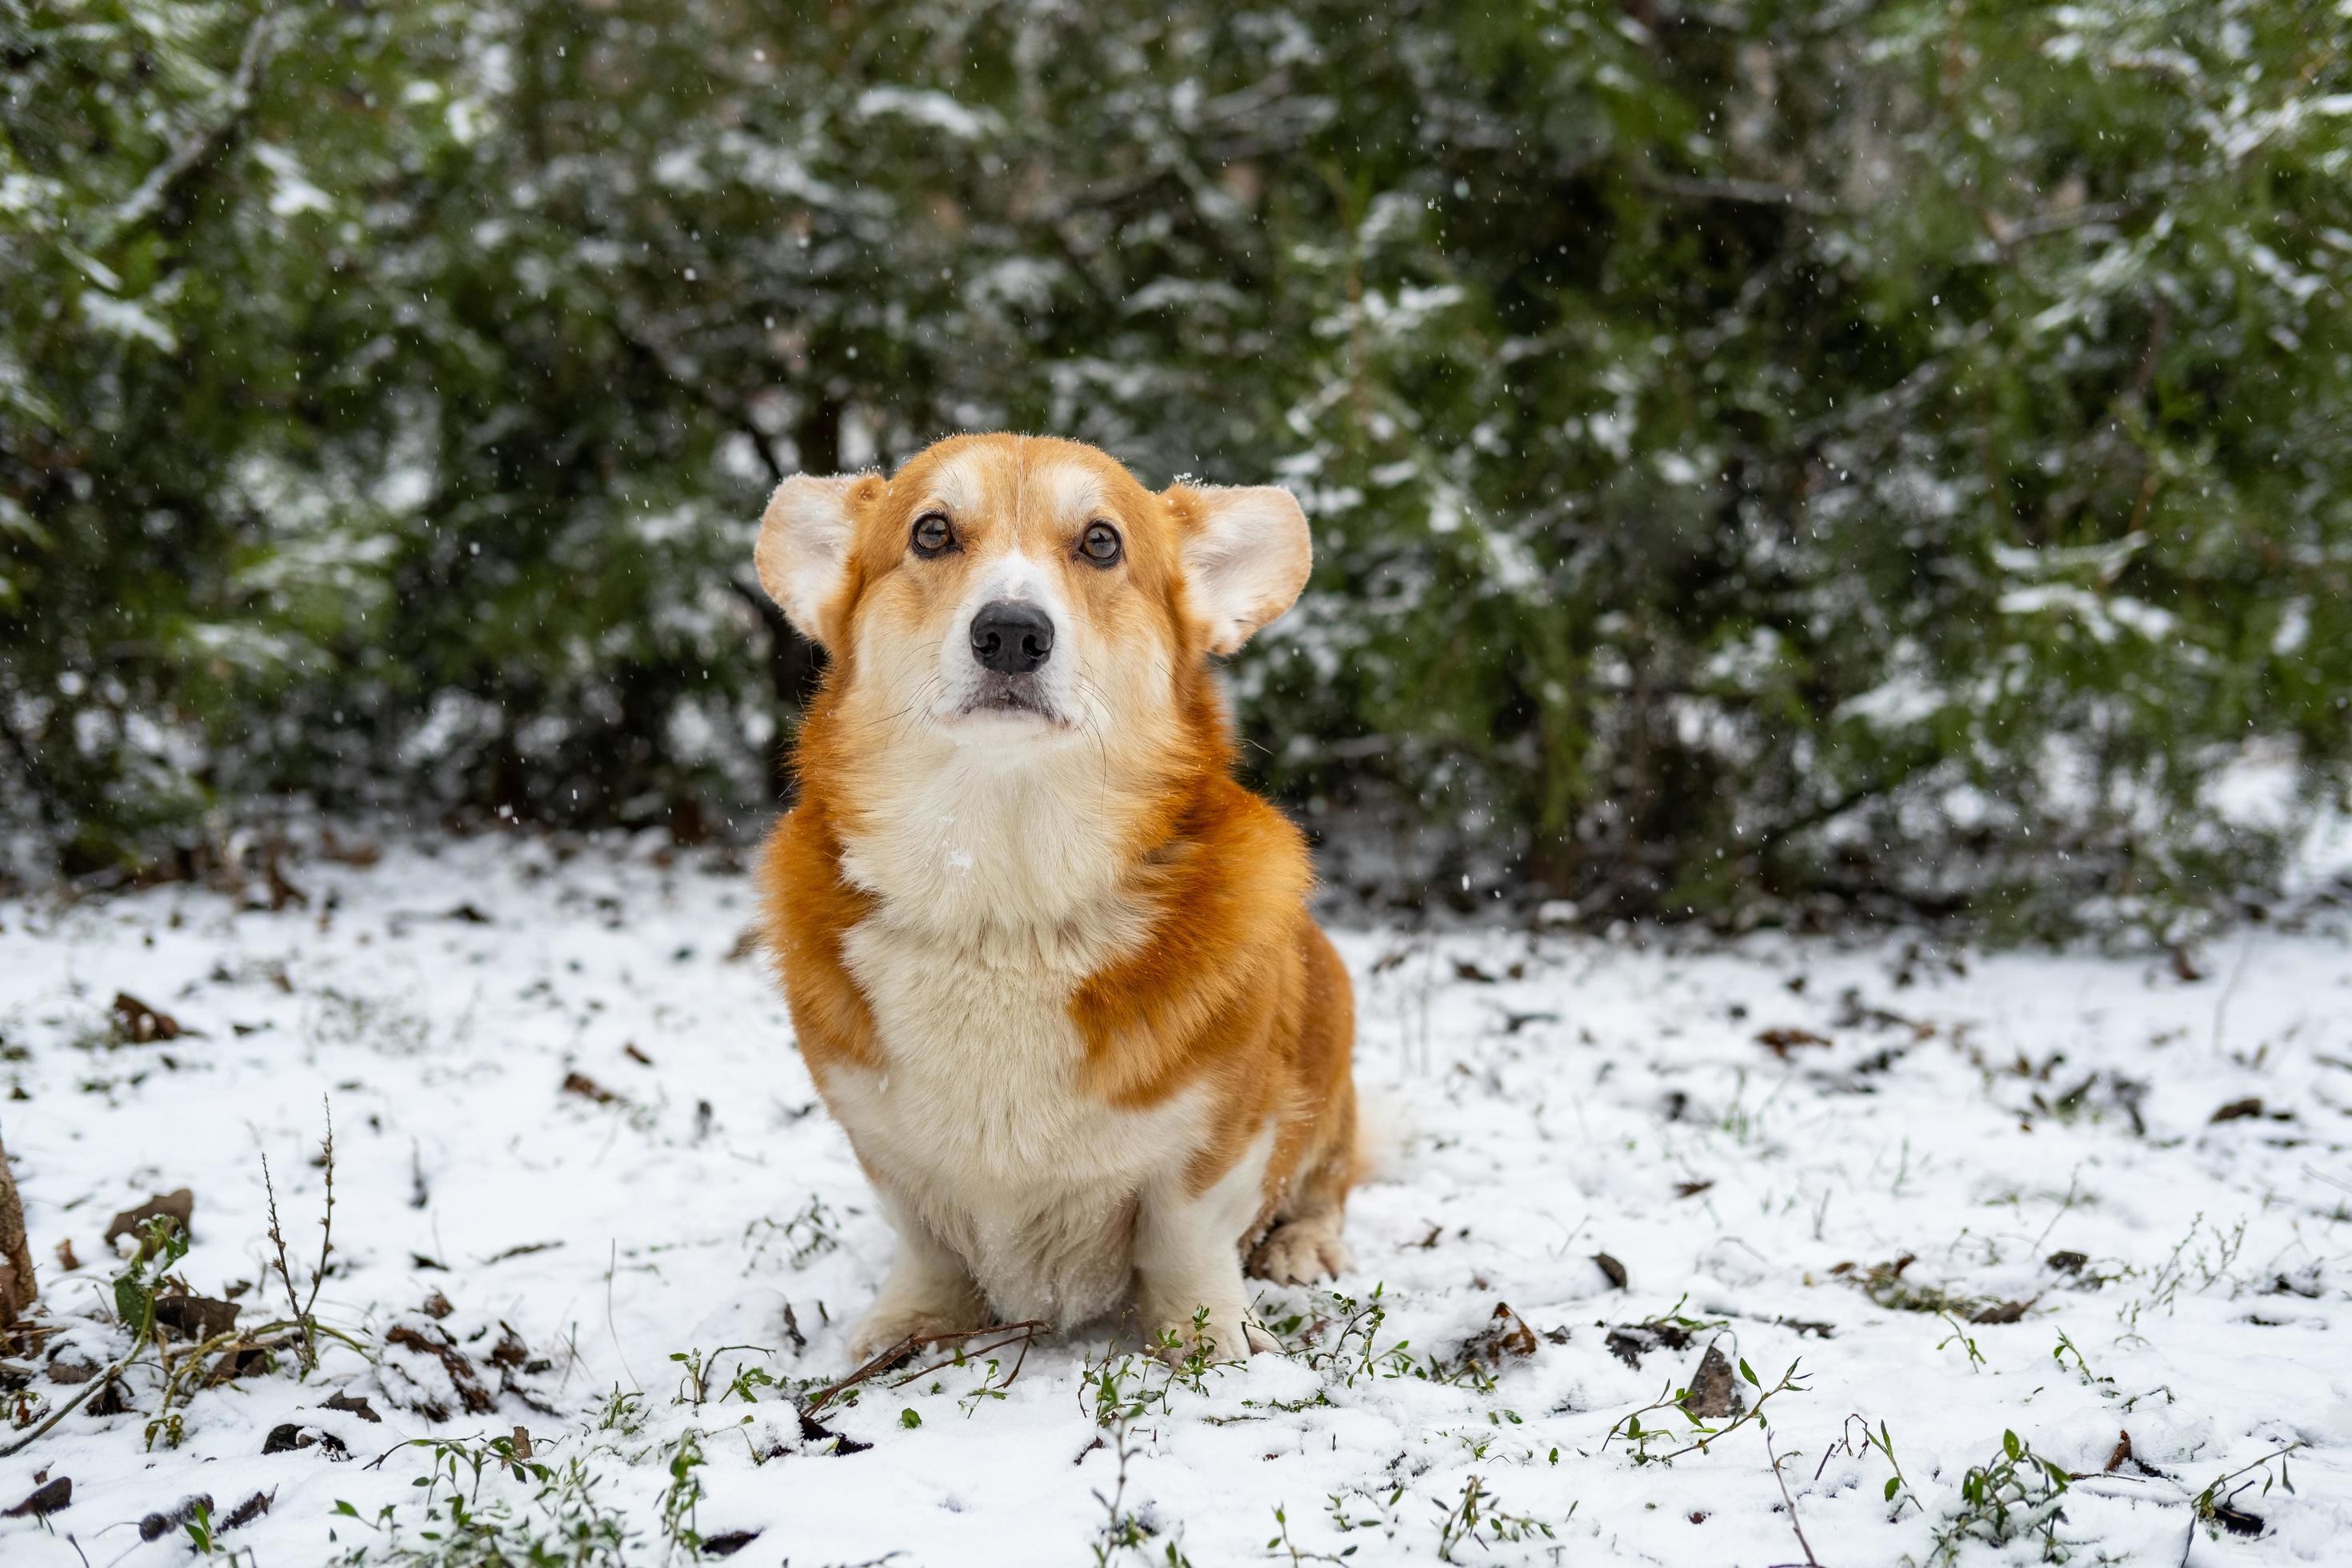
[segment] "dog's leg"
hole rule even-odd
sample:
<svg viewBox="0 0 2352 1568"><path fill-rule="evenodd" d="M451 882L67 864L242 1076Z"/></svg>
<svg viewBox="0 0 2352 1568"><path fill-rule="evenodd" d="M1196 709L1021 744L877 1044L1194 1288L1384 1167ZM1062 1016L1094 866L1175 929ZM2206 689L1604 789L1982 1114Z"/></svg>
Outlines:
<svg viewBox="0 0 2352 1568"><path fill-rule="evenodd" d="M986 1303L961 1258L913 1214L877 1188L883 1208L899 1239L889 1272L875 1302L851 1331L848 1347L853 1363L859 1365L910 1335L940 1334L982 1327L989 1321Z"/></svg>
<svg viewBox="0 0 2352 1568"><path fill-rule="evenodd" d="M1209 1189L1194 1194L1181 1177L1173 1177L1144 1193L1138 1213L1135 1248L1139 1309L1145 1330L1166 1354L1165 1335L1176 1336L1176 1354L1200 1348L1204 1337L1215 1360L1238 1360L1258 1351L1277 1348L1275 1339L1249 1321L1239 1254L1241 1235L1254 1217L1271 1132Z"/></svg>

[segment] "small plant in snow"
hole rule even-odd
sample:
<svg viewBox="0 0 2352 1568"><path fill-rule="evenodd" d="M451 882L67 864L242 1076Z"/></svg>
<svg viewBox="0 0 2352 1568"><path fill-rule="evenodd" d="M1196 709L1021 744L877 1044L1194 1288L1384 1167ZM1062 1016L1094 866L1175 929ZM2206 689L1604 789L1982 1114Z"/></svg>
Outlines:
<svg viewBox="0 0 2352 1568"><path fill-rule="evenodd" d="M1487 1548L1489 1533L1499 1542L1523 1542L1538 1537L1555 1539L1553 1526L1530 1515L1515 1514L1502 1509L1498 1499L1486 1490L1481 1479L1474 1474L1466 1480L1459 1499L1440 1516L1438 1554L1441 1561L1453 1563L1454 1549L1466 1541Z"/></svg>
<svg viewBox="0 0 2352 1568"><path fill-rule="evenodd" d="M1377 1340L1385 1321L1384 1284L1376 1284L1369 1297L1360 1300L1338 1291L1328 1292L1329 1312L1304 1326L1299 1349L1290 1352L1314 1370L1337 1378L1349 1388L1363 1378L1391 1378L1438 1373L1434 1381L1453 1381L1433 1359L1427 1373L1420 1370L1410 1352L1410 1341L1401 1340L1381 1348ZM1294 1316L1270 1325L1279 1340L1301 1331L1302 1319ZM1323 1340L1325 1331L1335 1331L1328 1342Z"/></svg>
<svg viewBox="0 0 2352 1568"><path fill-rule="evenodd" d="M1295 1567L1307 1562L1342 1563L1353 1555L1356 1547L1351 1544L1338 1553L1322 1552L1302 1548L1291 1541L1285 1507L1278 1505L1273 1510L1277 1527L1277 1534L1266 1542L1266 1556L1283 1556Z"/></svg>
<svg viewBox="0 0 2352 1568"><path fill-rule="evenodd" d="M1883 1487L1883 1500L1894 1506L1889 1515L1890 1521L1900 1517L1903 1504L1906 1501L1924 1514L1927 1510L1909 1484L1894 1449L1890 1428L1883 1419L1874 1433L1867 1418L1857 1412L1849 1415L1839 1438L1823 1456L1822 1468L1832 1453L1843 1453L1851 1458L1874 1450L1883 1454L1892 1472Z"/></svg>
<svg viewBox="0 0 2352 1568"><path fill-rule="evenodd" d="M1107 1498L1099 1489L1093 1493L1107 1515L1089 1547L1097 1568L1131 1556L1143 1562L1162 1562L1170 1568L1192 1568L1176 1540L1165 1542L1157 1554L1148 1549L1156 1532L1125 1501L1129 1465L1139 1450L1135 1429L1149 1414L1171 1414L1173 1391L1181 1386L1195 1394L1205 1393L1205 1379L1213 1366L1214 1345L1206 1334L1206 1309L1195 1313L1192 1346L1180 1362L1164 1355L1126 1355L1089 1364L1083 1390L1096 1425L1108 1434L1116 1464L1114 1489ZM1173 1353L1184 1345L1171 1331L1161 1334L1160 1351Z"/></svg>
<svg viewBox="0 0 2352 1568"><path fill-rule="evenodd" d="M746 1227L744 1238L751 1249L743 1269L747 1276L755 1270L772 1248L781 1246L785 1249L791 1267L798 1270L817 1258L839 1248L839 1215L817 1195L812 1194L806 1205L782 1221L762 1215Z"/></svg>
<svg viewBox="0 0 2352 1568"><path fill-rule="evenodd" d="M338 1560L344 1568L503 1568L519 1563L552 1568L626 1568L634 1538L618 1511L595 1496L596 1478L577 1457L559 1468L524 1455L511 1439L500 1437L475 1443L431 1439L415 1440L433 1453L433 1468L412 1483L423 1489L423 1520L413 1526L404 1522L399 1507L387 1503L371 1519L340 1500L333 1512L370 1531ZM483 1482L502 1474L534 1490L520 1500L495 1495L486 1504L481 1498Z"/></svg>
<svg viewBox="0 0 2352 1568"><path fill-rule="evenodd" d="M1621 1438L1630 1444L1634 1463L1668 1462L1694 1451L1704 1451L1720 1438L1748 1425L1769 1426L1763 1415L1770 1399L1784 1393L1806 1391L1804 1382L1793 1360L1774 1384L1767 1388L1743 1357L1738 1363L1738 1374L1757 1392L1753 1405L1719 1426L1689 1412L1690 1390L1669 1387L1660 1398L1621 1419L1611 1427L1602 1443L1603 1449ZM1641 1416L1671 1408L1685 1418L1686 1427L1676 1429L1643 1425ZM1653 1453L1653 1446L1665 1447L1665 1453Z"/></svg>
<svg viewBox="0 0 2352 1568"><path fill-rule="evenodd" d="M2242 1534L2258 1533L2263 1526L2260 1519L2238 1508L2234 1500L2257 1484L2251 1479L2233 1489L2229 1484L2250 1472L2260 1471L2260 1495L2267 1495L2273 1484L2291 1493L2294 1490L2287 1464L2288 1456L2306 1446L2301 1439L2284 1445L2250 1464L2214 1479L2192 1501L2191 1540L2200 1525L2217 1536L2223 1528Z"/></svg>
<svg viewBox="0 0 2352 1568"><path fill-rule="evenodd" d="M2117 1397L2117 1388L2114 1378L2095 1373L2090 1367L2080 1350L2064 1331L2061 1331L2052 1352L2053 1359L2063 1367L2071 1357L2077 1374L2084 1385L2094 1388L2108 1398Z"/></svg>
<svg viewBox="0 0 2352 1568"><path fill-rule="evenodd" d="M2195 1295L2227 1283L2233 1297L2239 1286L2231 1269L2245 1237L2246 1223L2242 1219L2226 1232L2217 1226L2207 1227L2201 1212L2193 1217L2188 1234L2147 1277L2146 1289L2119 1307L2117 1317L2126 1326L2126 1337L2134 1337L2142 1317L2160 1312L2168 1316L2179 1296L2185 1290ZM2210 1246L2198 1246L2200 1232L2210 1228ZM2137 1275L2137 1270L2126 1269L2126 1277Z"/></svg>
<svg viewBox="0 0 2352 1568"><path fill-rule="evenodd" d="M1397 1531L1397 1510L1406 1489L1401 1481L1381 1497L1358 1489L1328 1495L1327 1509L1335 1529L1343 1533L1364 1529L1377 1529L1391 1539ZM1368 1514L1360 1511L1366 1505L1376 1511Z"/></svg>
<svg viewBox="0 0 2352 1568"><path fill-rule="evenodd" d="M667 1358L683 1368L678 1391L671 1403L698 1407L710 1398L710 1389L718 1374L719 1358L731 1352L752 1352L771 1357L776 1352L753 1344L724 1345L705 1356L698 1348L672 1353ZM722 1402L730 1393L751 1403L756 1402L755 1389L759 1386L776 1386L776 1380L770 1374L739 1360L734 1376L719 1389L719 1398Z"/></svg>
<svg viewBox="0 0 2352 1568"><path fill-rule="evenodd" d="M2070 1478L2063 1468L2036 1453L2012 1431L2004 1431L2000 1451L1984 1464L1971 1468L1962 1478L1958 1510L1934 1534L1929 1564L1957 1563L1962 1546L1972 1540L1998 1545L2026 1540L2040 1542L2040 1561L2053 1563L2068 1561L2068 1551L2055 1534Z"/></svg>
<svg viewBox="0 0 2352 1568"><path fill-rule="evenodd" d="M660 1500L660 1515L664 1536L669 1542L673 1555L683 1554L690 1558L700 1552L702 1542L697 1524L698 1504L705 1493L697 1472L705 1462L698 1431L690 1427L679 1436L671 1449L667 1468L670 1480Z"/></svg>
<svg viewBox="0 0 2352 1568"><path fill-rule="evenodd" d="M334 1204L335 1154L331 1105L327 1109L321 1159L324 1174L324 1206L320 1253L311 1274L307 1298L298 1299L278 1215L275 1193L266 1153L261 1156L269 1221L268 1237L276 1252L274 1261L286 1293L291 1321L300 1326L302 1335L298 1352L302 1374L306 1378L318 1368L317 1327L313 1310L332 1251L332 1218Z"/></svg>

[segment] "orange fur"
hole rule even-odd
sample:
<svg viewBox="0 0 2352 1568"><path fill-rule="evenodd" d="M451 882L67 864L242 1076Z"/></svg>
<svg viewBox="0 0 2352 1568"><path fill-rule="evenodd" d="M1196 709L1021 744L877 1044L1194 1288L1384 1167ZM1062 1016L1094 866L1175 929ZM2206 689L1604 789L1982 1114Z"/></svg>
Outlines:
<svg viewBox="0 0 2352 1568"><path fill-rule="evenodd" d="M903 1242L943 1279L960 1259L984 1295L1018 1296L1022 1276L979 1256L1000 1216L958 1205L1090 1205L1074 1247L1127 1237L1144 1274L1161 1267L1144 1237L1160 1210L1203 1203L1263 1148L1254 1210L1228 1239L1234 1261L1273 1225L1302 1220L1297 1244L1259 1255L1276 1272L1330 1268L1355 1163L1351 1001L1345 969L1305 908L1312 873L1301 835L1234 779L1230 721L1208 655L1286 606L1305 572L1304 522L1260 548L1255 532L1212 540L1227 497L1246 495L1259 510L1231 528L1280 528L1279 492L1148 491L1107 456L1071 443L991 435L942 441L884 479L779 493L761 540L761 579L833 658L798 739L799 802L770 835L758 869L767 931L811 1073L895 1212ZM907 1014L876 985L919 986L930 953L975 984L1056 998L1070 1045L971 1038L969 1062L931 1068L986 1088L999 1060L1037 1077L1034 1138L1017 1101L971 1135L974 1194L942 1189L877 1120L876 1096L911 1092L914 1040L897 1041L878 1018ZM1072 716L1011 727L983 717L981 743L963 742L958 715L933 712L932 685L959 679L957 640L974 597L999 581L1026 586L1063 621ZM1181 1184L1159 1186L1147 1164L1121 1177L1138 1191L1058 1194L1055 1171L1024 1169L1014 1152L1055 1136L1118 1160L1123 1118L1169 1142ZM909 527L929 510L951 515L958 548L934 560L909 552ZM1105 571L1076 552L1087 525L1116 526L1125 557ZM932 1279L908 1322L943 1328L954 1293ZM973 863L958 835L992 847L971 878L940 868ZM940 792L941 776L969 769L970 795Z"/></svg>

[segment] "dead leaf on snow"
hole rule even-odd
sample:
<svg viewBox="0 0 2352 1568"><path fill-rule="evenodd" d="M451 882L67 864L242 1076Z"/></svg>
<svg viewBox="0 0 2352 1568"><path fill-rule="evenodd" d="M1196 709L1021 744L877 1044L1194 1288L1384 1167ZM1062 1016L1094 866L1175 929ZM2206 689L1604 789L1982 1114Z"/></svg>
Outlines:
<svg viewBox="0 0 2352 1568"><path fill-rule="evenodd" d="M587 1076L575 1070L566 1074L561 1086L563 1092L579 1096L598 1104L612 1104L620 1098Z"/></svg>
<svg viewBox="0 0 2352 1568"><path fill-rule="evenodd" d="M186 1036L202 1037L201 1032L186 1028L178 1020L125 992L119 991L113 999L111 1008L118 1035L128 1044L140 1045L173 1040Z"/></svg>
<svg viewBox="0 0 2352 1568"><path fill-rule="evenodd" d="M485 1414L493 1408L496 1400L482 1385L474 1364L438 1325L432 1326L432 1333L440 1336L438 1342L413 1324L398 1324L384 1335L386 1344L416 1352L439 1363L464 1408L469 1414ZM420 1397L412 1406L433 1420L446 1420L451 1413L420 1385ZM395 1365L392 1358L386 1357L386 1367Z"/></svg>
<svg viewBox="0 0 2352 1568"><path fill-rule="evenodd" d="M117 1214L110 1221L104 1234L104 1239L110 1246L122 1236L138 1236L148 1220L157 1217L170 1217L176 1221L184 1232L191 1230L194 1202L192 1190L184 1187L152 1198L146 1203ZM150 1248L142 1237L142 1257L146 1256Z"/></svg>
<svg viewBox="0 0 2352 1568"><path fill-rule="evenodd" d="M1507 1358L1527 1358L1537 1354L1540 1344L1534 1331L1507 1303L1498 1301L1490 1316L1488 1326L1468 1340L1462 1348L1463 1360L1476 1363L1490 1369L1498 1366Z"/></svg>
<svg viewBox="0 0 2352 1568"><path fill-rule="evenodd" d="M1738 1416L1745 1409L1745 1400L1738 1385L1738 1374L1717 1343L1709 1345L1681 1403L1689 1415L1699 1419L1717 1419Z"/></svg>
<svg viewBox="0 0 2352 1568"><path fill-rule="evenodd" d="M1660 1348L1675 1351L1684 1351L1693 1340L1690 1331L1670 1320L1657 1320L1646 1323L1616 1325L1606 1336L1605 1346L1628 1366L1638 1367L1643 1355Z"/></svg>
<svg viewBox="0 0 2352 1568"><path fill-rule="evenodd" d="M68 1357L61 1352L49 1363L47 1373L52 1383L70 1387L87 1383L96 1376L101 1369L96 1362L76 1357Z"/></svg>
<svg viewBox="0 0 2352 1568"><path fill-rule="evenodd" d="M2261 1517L2226 1502L2220 1502L2214 1506L2214 1518L2233 1534L2249 1537L2260 1535L2264 1528L2264 1521Z"/></svg>
<svg viewBox="0 0 2352 1568"><path fill-rule="evenodd" d="M330 1459L342 1460L349 1458L348 1446L332 1433L290 1422L276 1426L266 1437L262 1452L266 1455L302 1450L315 1447Z"/></svg>
<svg viewBox="0 0 2352 1568"><path fill-rule="evenodd" d="M705 1555L721 1557L733 1555L756 1540L762 1531L748 1529L727 1531L704 1537L701 1549Z"/></svg>
<svg viewBox="0 0 2352 1568"><path fill-rule="evenodd" d="M2020 1321L2039 1298L2037 1297L2020 1301L1997 1302L1981 1309L1972 1315L1969 1321L1976 1324L1996 1325L2011 1324Z"/></svg>
<svg viewBox="0 0 2352 1568"><path fill-rule="evenodd" d="M0 1517L17 1518L32 1517L43 1518L62 1510L70 1505L73 1484L68 1477L58 1476L37 1487L18 1504L0 1511Z"/></svg>
<svg viewBox="0 0 2352 1568"><path fill-rule="evenodd" d="M1801 1047L1829 1047L1832 1042L1828 1038L1806 1029L1791 1026L1766 1028L1755 1037L1758 1043L1767 1047L1780 1060L1789 1060L1791 1049Z"/></svg>
<svg viewBox="0 0 2352 1568"><path fill-rule="evenodd" d="M182 1293L156 1297L154 1303L155 1322L177 1338L201 1342L233 1331L240 1308L234 1302Z"/></svg>

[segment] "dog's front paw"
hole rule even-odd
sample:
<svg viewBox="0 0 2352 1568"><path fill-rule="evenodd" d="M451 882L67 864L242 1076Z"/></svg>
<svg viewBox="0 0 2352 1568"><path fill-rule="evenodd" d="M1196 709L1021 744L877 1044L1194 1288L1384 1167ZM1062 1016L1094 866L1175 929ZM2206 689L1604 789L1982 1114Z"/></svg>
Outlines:
<svg viewBox="0 0 2352 1568"><path fill-rule="evenodd" d="M1249 1261L1248 1274L1279 1284L1300 1285L1335 1277L1351 1267L1352 1258L1340 1236L1338 1225L1326 1218L1291 1221L1276 1226L1257 1247Z"/></svg>
<svg viewBox="0 0 2352 1568"><path fill-rule="evenodd" d="M852 1329L847 1344L852 1363L861 1367L877 1356L913 1340L919 1342L983 1327L985 1323L964 1311L878 1301Z"/></svg>

